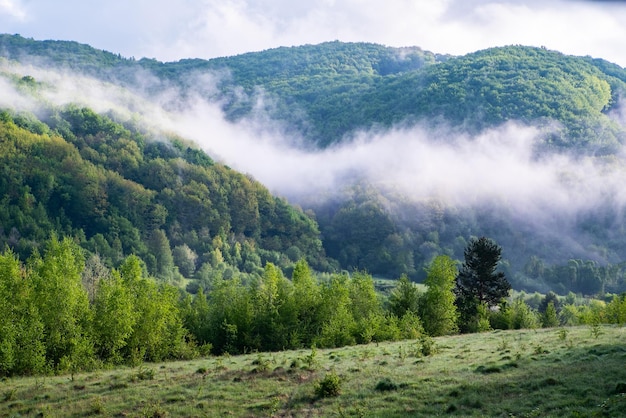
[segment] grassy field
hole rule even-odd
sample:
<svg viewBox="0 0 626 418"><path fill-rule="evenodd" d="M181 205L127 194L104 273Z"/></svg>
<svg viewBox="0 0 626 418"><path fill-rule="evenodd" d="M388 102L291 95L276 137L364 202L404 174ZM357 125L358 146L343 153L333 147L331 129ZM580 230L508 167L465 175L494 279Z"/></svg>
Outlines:
<svg viewBox="0 0 626 418"><path fill-rule="evenodd" d="M433 355L423 356L423 343L412 341L366 345L328 350L306 350L214 357L192 361L148 364L135 368L124 368L67 376L14 378L0 381L0 417L70 417L89 416L118 417L300 417L335 416L339 417L474 416L528 417L565 416L623 416L626 412L626 327L587 327L494 332L435 338ZM326 397L318 396L321 388L337 389L330 376L339 376L339 395ZM320 386L321 380L329 385Z"/></svg>

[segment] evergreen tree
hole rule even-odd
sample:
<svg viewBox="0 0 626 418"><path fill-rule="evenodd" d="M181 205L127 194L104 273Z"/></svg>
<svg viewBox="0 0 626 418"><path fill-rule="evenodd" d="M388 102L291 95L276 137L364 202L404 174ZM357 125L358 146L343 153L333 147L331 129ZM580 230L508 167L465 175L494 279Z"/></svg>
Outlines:
<svg viewBox="0 0 626 418"><path fill-rule="evenodd" d="M542 315L542 326L547 328L550 327L555 327L559 325L559 321L557 311L552 301L550 301L547 306L544 313Z"/></svg>
<svg viewBox="0 0 626 418"><path fill-rule="evenodd" d="M464 262L457 277L455 290L456 296L456 302L460 315L460 326L462 331L469 332L477 330L476 326L480 305L488 309L498 305L509 293L511 286L503 273L496 270L501 259L502 248L491 239L482 237L478 239L471 239L464 252Z"/></svg>

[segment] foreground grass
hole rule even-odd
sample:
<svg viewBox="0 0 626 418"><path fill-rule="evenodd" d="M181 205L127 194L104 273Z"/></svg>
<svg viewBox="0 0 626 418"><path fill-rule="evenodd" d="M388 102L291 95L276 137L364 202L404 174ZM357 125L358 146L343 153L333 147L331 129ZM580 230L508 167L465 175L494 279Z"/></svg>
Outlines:
<svg viewBox="0 0 626 418"><path fill-rule="evenodd" d="M218 357L184 362L149 364L136 368L124 368L70 376L14 378L0 382L0 416L69 417L73 416L164 417L174 416L195 417L266 417L337 416L392 417L449 415L468 416L542 417L549 416L620 416L626 408L626 328L604 326L494 332L435 338L437 352L430 356L421 356L419 342L413 341L366 345L328 350L305 350ZM341 390L337 397L318 398L315 394L316 383L332 372L340 376Z"/></svg>

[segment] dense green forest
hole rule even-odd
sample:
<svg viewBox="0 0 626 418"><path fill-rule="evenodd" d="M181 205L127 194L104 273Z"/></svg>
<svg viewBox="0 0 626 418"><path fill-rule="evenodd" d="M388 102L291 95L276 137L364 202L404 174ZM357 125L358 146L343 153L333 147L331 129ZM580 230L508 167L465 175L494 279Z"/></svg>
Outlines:
<svg viewBox="0 0 626 418"><path fill-rule="evenodd" d="M0 256L0 376L51 373L70 373L121 364L137 365L145 361L161 361L169 359L187 359L209 354L230 354L312 347L309 362L315 362L315 347L338 347L360 343L417 339L421 355L430 355L433 349L432 336L497 329L512 329L607 323L622 324L626 323L626 297L614 295L603 301L582 302L572 292L564 299L551 294L532 300L521 295L509 300L506 279L502 272L493 273L500 249L488 239L497 250L495 259L476 253L489 267L486 272L469 261L469 248L461 273L474 270L478 276L463 282L464 296L458 292L457 264L447 256L437 256L428 270L426 291L422 292L404 275L385 301L376 291L373 278L365 273L343 273L317 279L304 259L297 261L290 280L271 262L266 263L262 273L247 283L242 282L242 275L212 280L206 294L201 288L194 297L161 279L156 280L147 273L147 265L135 254L124 258L117 268L107 268L96 253L90 255L71 238L58 239L55 234L23 262L8 248ZM491 281L505 291L484 302L470 295ZM501 309L488 309L493 304Z"/></svg>
<svg viewBox="0 0 626 418"><path fill-rule="evenodd" d="M2 114L3 143L1 237L23 260L53 231L76 238L85 251L99 254L109 267L116 267L124 257L136 253L146 264L150 274L170 280L193 279L188 288L195 291L217 277L244 276L244 282L260 275L265 262L272 262L288 275L298 259L304 256L314 269L326 272L363 270L378 276L396 278L403 274L418 282L426 278L425 269L438 254L460 260L471 236L492 236L504 247L502 266L515 289L597 294L626 291L625 212L614 195L569 219L546 226L512 216L510 207L489 204L460 208L434 199L414 200L394 188L381 188L361 179L325 196L294 197L304 211L273 195L257 182L216 162L184 138L147 129L148 120L137 120L112 113L98 113L84 106L45 103L42 111L24 111L9 105ZM618 115L626 85L626 70L601 59L569 56L542 48L515 46L488 49L460 57L431 53L416 47L390 48L375 44L334 42L271 50L209 60L189 59L165 64L152 59L127 58L73 42L36 41L15 35L0 35L0 51L6 59L2 76L29 97L39 97L39 90L51 87L9 65L15 61L39 67L69 70L112 83L149 97L174 86L183 99L196 93L220 104L228 121L244 120L259 111L282 124L298 146L327 148L350 142L357 132L418 124L445 126L445 132L474 134L510 121L539 128L541 139L534 150L537 159L563 154L576 161L610 168L623 165L620 154L626 133Z"/></svg>
<svg viewBox="0 0 626 418"><path fill-rule="evenodd" d="M1 174L0 245L9 245L23 259L28 258L52 232L74 237L85 250L99 255L108 267L117 266L124 257L134 254L146 261L150 274L168 281L194 277L204 281L215 275L240 273L258 276L267 260L287 269L303 256L319 270L333 269L324 256L317 225L311 218L282 199L273 196L259 183L220 164L214 163L205 153L176 137L167 142L154 139L137 127L127 127L89 109L71 106L63 109L51 109L43 122L31 115L0 112L0 165Z"/></svg>

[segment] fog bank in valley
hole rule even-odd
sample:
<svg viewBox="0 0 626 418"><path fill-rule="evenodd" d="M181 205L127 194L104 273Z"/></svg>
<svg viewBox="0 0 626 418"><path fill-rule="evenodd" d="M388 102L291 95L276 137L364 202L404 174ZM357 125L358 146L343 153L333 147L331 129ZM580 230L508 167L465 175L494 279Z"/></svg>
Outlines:
<svg viewBox="0 0 626 418"><path fill-rule="evenodd" d="M200 94L182 94L172 86L153 84L155 80L140 74L151 93L150 97L86 77L28 66L14 66L4 71L33 76L42 86L37 96L27 95L0 76L0 106L35 112L38 100L59 105L78 103L100 112L114 111L121 118L134 118L157 131L174 133L195 142L213 158L254 177L275 193L304 206L329 196L335 197L358 180L402 195L415 202L435 200L458 209L490 206L501 208L527 226L554 234L562 234L583 215L599 209L622 213L626 203L626 152L602 158L573 156L561 153L538 153L536 149L547 129L523 125L513 121L473 136L439 126L433 127L426 122L411 126L398 126L391 129L359 132L337 145L324 149L302 148L303 139L289 134L290 130L258 110L247 119L234 123L227 120L219 103L206 101ZM202 92L211 91L217 78L204 74L198 80ZM612 116L623 125L624 113L619 108ZM259 103L258 109L266 108L268 103Z"/></svg>

